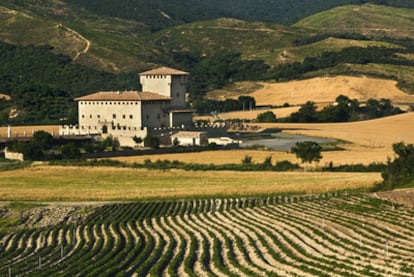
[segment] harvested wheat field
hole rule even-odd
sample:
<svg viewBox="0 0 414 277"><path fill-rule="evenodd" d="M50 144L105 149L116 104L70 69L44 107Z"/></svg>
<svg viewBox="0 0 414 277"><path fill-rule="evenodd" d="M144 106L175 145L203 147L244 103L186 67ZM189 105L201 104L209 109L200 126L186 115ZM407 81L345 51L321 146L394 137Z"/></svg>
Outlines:
<svg viewBox="0 0 414 277"><path fill-rule="evenodd" d="M368 189L381 180L380 173L333 173L311 172L299 174L295 172L244 172L222 171L211 171L199 172L176 170L165 171L125 168L99 167L87 167L33 166L25 169L0 172L0 200L65 201L83 201L94 200L98 201L117 200L132 200L150 198L171 198L219 196L283 194L290 193L322 193L330 191L361 189Z"/></svg>
<svg viewBox="0 0 414 277"><path fill-rule="evenodd" d="M348 123L301 124L259 124L264 128L280 128L287 133L327 138L333 138L349 142L341 145L348 151L337 151L324 153L325 161L330 160L339 163L347 163L351 164L360 162L365 163L370 162L383 162L387 160L387 157L393 157L392 143L402 142L414 144L414 130L413 126L414 118L414 113L407 113L394 116L372 120Z"/></svg>
<svg viewBox="0 0 414 277"><path fill-rule="evenodd" d="M406 143L414 143L414 129L412 125L414 121L414 113L407 113L394 116L378 119L366 121L346 123L299 124L295 123L280 123L256 124L264 128L278 128L282 129L284 133L296 134L316 137L337 139L343 141L338 146L344 148L344 151L332 151L324 152L320 165L324 165L333 162L334 165L345 164L369 164L373 162L386 162L388 157L392 158L394 155L391 144L403 141ZM292 162L300 162L294 155L289 153L276 151L268 151L244 150L217 151L182 154L171 154L116 158L119 160L130 162L142 162L147 159L156 160L178 160L183 162L224 164L225 163L240 163L243 158L247 155L251 156L254 162L262 162L268 156L272 156L272 161L288 160Z"/></svg>
<svg viewBox="0 0 414 277"><path fill-rule="evenodd" d="M389 99L394 103L414 103L414 95L410 95L402 91L396 86L398 82L391 80L378 79L372 78L344 76L337 76L326 78L321 77L298 81L293 81L282 83L261 83L263 87L248 95L254 97L257 105L282 105L285 103L292 105L299 105L311 101L318 103L334 102L337 96L341 94L347 96L351 99L356 99L360 101L364 101L370 98L379 99L384 98Z"/></svg>
<svg viewBox="0 0 414 277"><path fill-rule="evenodd" d="M242 159L246 156L252 157L252 161L256 163L260 163L264 161L265 158L271 156L273 162L277 161L288 160L292 162L297 162L296 157L288 152L271 151L253 150L239 149L237 150L224 150L187 153L162 154L154 155L131 156L127 157L117 157L112 159L130 163L136 162L141 163L148 159L154 162L158 160L168 160L172 161L176 160L187 163L210 164L218 165L227 164L240 164Z"/></svg>

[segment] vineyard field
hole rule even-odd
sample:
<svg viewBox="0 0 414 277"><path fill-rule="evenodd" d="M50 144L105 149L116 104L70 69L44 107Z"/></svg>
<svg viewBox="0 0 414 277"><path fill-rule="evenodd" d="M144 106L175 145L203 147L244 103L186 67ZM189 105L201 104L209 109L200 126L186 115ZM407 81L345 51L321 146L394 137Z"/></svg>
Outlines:
<svg viewBox="0 0 414 277"><path fill-rule="evenodd" d="M46 203L32 208L36 213L28 209L14 223L10 217L11 209L4 205L0 208L0 276L414 276L414 210L367 194L342 192L317 195L203 199L196 199L113 203L83 204L69 209L55 204ZM66 211L60 219L50 222L50 212Z"/></svg>

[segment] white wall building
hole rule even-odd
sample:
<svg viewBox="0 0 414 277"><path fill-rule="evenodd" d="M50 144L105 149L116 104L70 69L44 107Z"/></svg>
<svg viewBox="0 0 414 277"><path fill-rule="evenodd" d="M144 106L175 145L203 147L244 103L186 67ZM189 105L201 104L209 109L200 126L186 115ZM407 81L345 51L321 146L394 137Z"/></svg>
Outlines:
<svg viewBox="0 0 414 277"><path fill-rule="evenodd" d="M192 117L193 111L187 108L185 100L189 73L165 67L144 72L139 74L142 87L142 91L114 91L98 92L74 99L78 102L78 121L79 125L75 128L66 126L61 129L61 135L82 135L93 134L102 135L109 134L119 138L131 138L134 136L145 137L152 128L172 128L193 125Z"/></svg>

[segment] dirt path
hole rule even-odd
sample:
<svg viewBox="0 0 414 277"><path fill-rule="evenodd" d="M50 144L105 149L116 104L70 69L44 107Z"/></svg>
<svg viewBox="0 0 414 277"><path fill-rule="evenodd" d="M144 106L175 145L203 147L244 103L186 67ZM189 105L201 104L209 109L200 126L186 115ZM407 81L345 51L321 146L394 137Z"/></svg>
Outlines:
<svg viewBox="0 0 414 277"><path fill-rule="evenodd" d="M91 42L83 36L76 31L68 27L63 25L64 24L58 24L57 26L58 28L62 28L71 33L75 35L85 42L85 48L81 51L77 53L73 59L73 61L75 61L81 56L79 55L85 54L89 51L91 44Z"/></svg>

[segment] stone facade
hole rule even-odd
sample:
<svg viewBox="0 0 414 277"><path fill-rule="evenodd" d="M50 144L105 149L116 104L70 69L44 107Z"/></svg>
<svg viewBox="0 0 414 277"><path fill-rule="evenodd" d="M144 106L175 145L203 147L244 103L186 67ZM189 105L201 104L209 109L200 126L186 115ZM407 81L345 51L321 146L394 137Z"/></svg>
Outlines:
<svg viewBox="0 0 414 277"><path fill-rule="evenodd" d="M65 126L61 128L61 135L112 135L115 137L128 137L130 138L134 136L145 137L151 129L158 128L170 128L187 126L191 127L193 123L192 118L193 111L187 108L185 100L185 96L187 91L188 77L189 73L165 67L163 67L138 74L142 87L142 91L119 91L99 92L74 99L78 102L78 126Z"/></svg>

